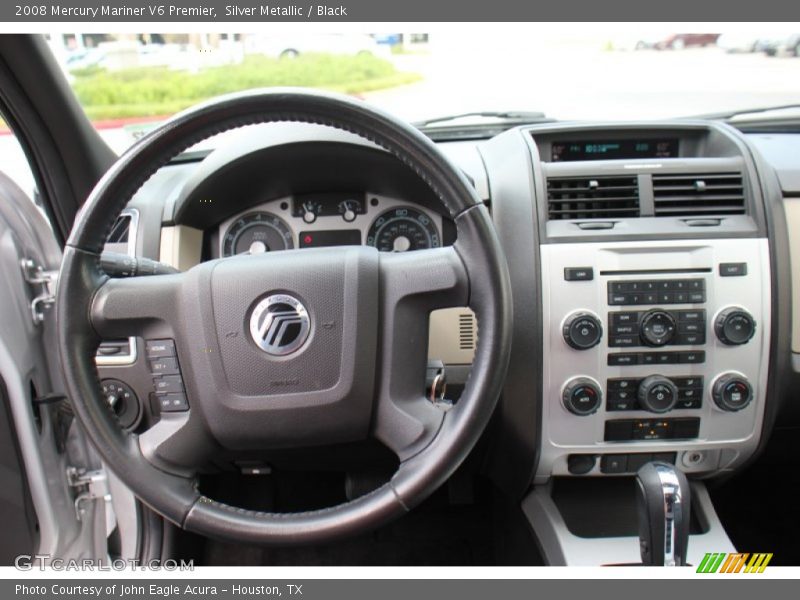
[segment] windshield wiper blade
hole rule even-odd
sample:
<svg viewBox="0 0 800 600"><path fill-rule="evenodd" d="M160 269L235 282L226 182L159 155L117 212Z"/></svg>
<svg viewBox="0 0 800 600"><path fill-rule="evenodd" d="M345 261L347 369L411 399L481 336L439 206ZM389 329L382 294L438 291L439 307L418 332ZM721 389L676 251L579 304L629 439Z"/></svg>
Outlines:
<svg viewBox="0 0 800 600"><path fill-rule="evenodd" d="M435 124L448 122L473 117L494 119L499 121L519 123L526 123L537 122L546 119L545 113L532 111L477 111L437 117L415 122L412 124L417 127L424 127Z"/></svg>
<svg viewBox="0 0 800 600"><path fill-rule="evenodd" d="M800 103L792 103L794 104L779 105L751 108L715 113L711 113L703 115L699 115L695 118L722 120L731 119L738 116L757 114L794 109L800 109Z"/></svg>

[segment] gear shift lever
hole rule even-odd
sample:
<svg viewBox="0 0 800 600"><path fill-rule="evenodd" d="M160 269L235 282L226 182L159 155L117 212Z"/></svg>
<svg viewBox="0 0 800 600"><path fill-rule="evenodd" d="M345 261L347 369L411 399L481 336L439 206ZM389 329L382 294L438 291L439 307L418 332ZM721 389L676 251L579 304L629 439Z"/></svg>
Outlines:
<svg viewBox="0 0 800 600"><path fill-rule="evenodd" d="M642 466L636 474L637 486L637 506L641 555L643 564L651 566L684 566L686 562L690 520L690 506L691 502L689 485L686 476L672 465L664 462L649 462Z"/></svg>

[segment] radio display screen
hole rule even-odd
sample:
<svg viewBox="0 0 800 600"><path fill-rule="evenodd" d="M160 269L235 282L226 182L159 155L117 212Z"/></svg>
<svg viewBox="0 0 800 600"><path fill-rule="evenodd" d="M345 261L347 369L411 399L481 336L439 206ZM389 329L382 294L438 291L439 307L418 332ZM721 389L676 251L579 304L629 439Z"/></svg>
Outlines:
<svg viewBox="0 0 800 600"><path fill-rule="evenodd" d="M551 162L587 161L596 160L631 159L664 158L677 158L679 144L678 139L671 138L663 139L638 139L552 142Z"/></svg>

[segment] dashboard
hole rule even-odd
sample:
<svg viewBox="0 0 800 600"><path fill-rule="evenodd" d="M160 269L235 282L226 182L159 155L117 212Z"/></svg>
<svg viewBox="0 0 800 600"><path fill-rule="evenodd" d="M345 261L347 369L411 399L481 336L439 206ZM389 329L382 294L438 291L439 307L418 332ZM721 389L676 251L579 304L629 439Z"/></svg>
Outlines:
<svg viewBox="0 0 800 600"><path fill-rule="evenodd" d="M800 166L787 158L800 155L800 136L746 135L725 125L704 121L628 123L551 123L513 128L490 139L442 142L439 148L467 175L490 210L509 264L514 304L514 337L511 362L496 422L494 450L487 464L496 480L513 493L563 477L612 478L629 474L653 458L671 462L696 477L712 477L741 467L759 453L777 419L798 419L786 399L800 373L800 316L791 294L800 292ZM214 151L185 156L156 173L130 202L127 236L110 242L181 269L233 255L339 245L369 245L386 252L405 252L454 244L455 226L431 190L402 164L362 139L320 126L278 125L218 141ZM156 396L141 340L108 340L97 359L103 380L140 400L131 429L158 418ZM466 307L431 314L428 359L441 361L455 384L467 380L478 331L473 315Z"/></svg>

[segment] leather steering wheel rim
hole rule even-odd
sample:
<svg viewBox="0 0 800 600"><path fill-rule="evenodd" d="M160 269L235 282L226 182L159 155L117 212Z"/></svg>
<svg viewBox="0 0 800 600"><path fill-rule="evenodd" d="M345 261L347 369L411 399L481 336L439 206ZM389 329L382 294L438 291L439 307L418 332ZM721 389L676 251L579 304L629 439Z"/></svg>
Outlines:
<svg viewBox="0 0 800 600"><path fill-rule="evenodd" d="M431 141L414 128L363 103L339 95L288 89L249 92L222 97L177 115L138 142L117 161L97 185L78 216L63 256L57 300L60 357L66 388L80 422L104 461L142 501L181 528L212 537L252 543L290 544L319 543L372 529L410 510L443 483L463 461L487 425L499 397L509 359L512 315L509 274L489 213L463 174L451 165ZM101 338L93 309L109 281L98 260L116 217L149 177L176 155L208 137L237 127L281 121L319 124L351 132L381 146L416 172L437 194L455 222L458 239L451 254L466 277L466 303L477 315L479 333L471 374L458 403L444 415L435 437L423 448L406 457L389 483L353 501L321 510L298 513L269 513L240 509L207 498L198 491L193 477L159 467L144 456L137 435L123 432L101 392L94 357Z"/></svg>

